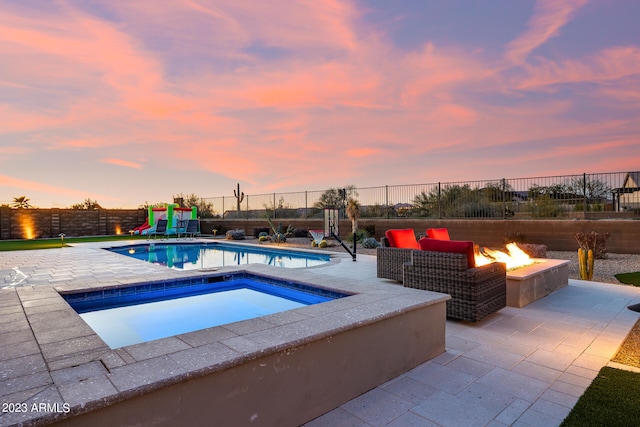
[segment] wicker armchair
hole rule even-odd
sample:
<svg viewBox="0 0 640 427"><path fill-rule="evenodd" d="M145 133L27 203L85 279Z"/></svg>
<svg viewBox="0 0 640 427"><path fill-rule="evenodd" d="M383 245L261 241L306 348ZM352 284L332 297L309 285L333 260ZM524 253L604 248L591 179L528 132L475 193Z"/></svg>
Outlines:
<svg viewBox="0 0 640 427"><path fill-rule="evenodd" d="M469 268L467 258L464 254L412 250L410 261L403 265L403 278L404 286L452 295L447 304L447 317L455 319L471 321L478 321L506 306L506 266L501 263L492 263L484 266Z"/></svg>
<svg viewBox="0 0 640 427"><path fill-rule="evenodd" d="M403 281L403 265L406 263L411 261L411 253L416 251L416 249L390 247L388 239L385 237L381 237L381 246L377 247L376 251L377 259L377 277L389 279L401 282Z"/></svg>

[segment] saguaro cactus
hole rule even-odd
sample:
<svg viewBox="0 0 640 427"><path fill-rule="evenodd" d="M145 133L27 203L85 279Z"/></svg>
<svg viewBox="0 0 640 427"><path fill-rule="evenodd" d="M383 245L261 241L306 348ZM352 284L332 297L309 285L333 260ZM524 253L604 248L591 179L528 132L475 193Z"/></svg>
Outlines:
<svg viewBox="0 0 640 427"><path fill-rule="evenodd" d="M593 251L590 249L586 251L582 248L578 248L578 257L580 278L584 280L592 280L593 276L594 264L594 258Z"/></svg>
<svg viewBox="0 0 640 427"><path fill-rule="evenodd" d="M238 217L240 216L241 208L241 204L244 199L244 192L240 193L240 186L238 182L237 186L237 190L238 191L234 190L234 195L237 200L237 211Z"/></svg>

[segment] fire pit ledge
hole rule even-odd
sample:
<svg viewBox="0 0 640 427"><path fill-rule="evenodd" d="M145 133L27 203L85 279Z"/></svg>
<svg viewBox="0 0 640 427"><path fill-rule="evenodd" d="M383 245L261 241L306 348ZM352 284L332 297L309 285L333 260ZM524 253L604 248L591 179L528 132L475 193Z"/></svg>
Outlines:
<svg viewBox="0 0 640 427"><path fill-rule="evenodd" d="M534 259L535 264L507 272L507 306L521 308L559 289L568 285L568 267L569 261L564 260L544 259Z"/></svg>

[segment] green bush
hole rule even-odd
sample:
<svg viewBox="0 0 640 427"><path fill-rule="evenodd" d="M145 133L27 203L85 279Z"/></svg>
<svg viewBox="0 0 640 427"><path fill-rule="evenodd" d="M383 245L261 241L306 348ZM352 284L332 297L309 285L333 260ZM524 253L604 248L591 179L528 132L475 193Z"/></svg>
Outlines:
<svg viewBox="0 0 640 427"><path fill-rule="evenodd" d="M359 242L369 237L369 235L366 230L360 229L356 231L356 241ZM342 240L352 243L353 241L353 233L349 233L345 239Z"/></svg>

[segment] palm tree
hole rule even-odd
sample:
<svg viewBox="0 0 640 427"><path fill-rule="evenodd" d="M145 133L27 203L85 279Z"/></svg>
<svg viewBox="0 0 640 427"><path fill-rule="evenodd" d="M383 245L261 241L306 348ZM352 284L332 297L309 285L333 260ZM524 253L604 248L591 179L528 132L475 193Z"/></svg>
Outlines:
<svg viewBox="0 0 640 427"><path fill-rule="evenodd" d="M356 234L357 228L357 221L360 216L361 212L361 207L359 203L356 199L350 197L347 202L346 211L347 215L352 223L352 233Z"/></svg>
<svg viewBox="0 0 640 427"><path fill-rule="evenodd" d="M30 199L25 196L18 196L20 197L15 197L13 198L13 202L11 206L14 208L18 208L27 209L34 207L29 203Z"/></svg>

